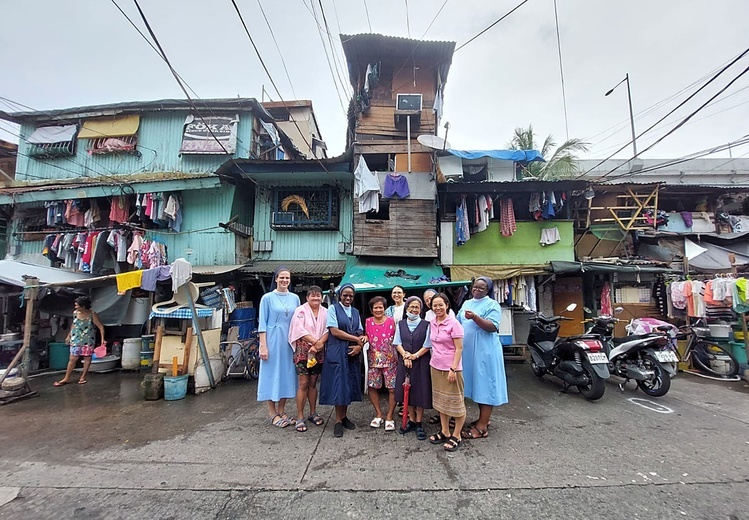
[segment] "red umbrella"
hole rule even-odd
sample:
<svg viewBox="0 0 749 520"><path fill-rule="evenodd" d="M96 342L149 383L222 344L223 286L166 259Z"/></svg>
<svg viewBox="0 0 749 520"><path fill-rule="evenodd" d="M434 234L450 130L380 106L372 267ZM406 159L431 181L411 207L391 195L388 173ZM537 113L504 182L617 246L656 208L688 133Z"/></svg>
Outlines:
<svg viewBox="0 0 749 520"><path fill-rule="evenodd" d="M404 393L403 394L403 410L402 425L402 429L406 429L409 419L408 406L410 389L411 385L410 380L410 371L407 371L405 377L403 384Z"/></svg>

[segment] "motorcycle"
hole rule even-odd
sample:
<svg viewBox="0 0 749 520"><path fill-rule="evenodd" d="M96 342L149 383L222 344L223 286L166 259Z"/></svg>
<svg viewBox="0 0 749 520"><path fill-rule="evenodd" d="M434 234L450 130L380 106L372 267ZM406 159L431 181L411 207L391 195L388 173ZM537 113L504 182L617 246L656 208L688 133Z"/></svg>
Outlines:
<svg viewBox="0 0 749 520"><path fill-rule="evenodd" d="M603 346L598 336L590 334L577 335L559 339L557 338L562 320L572 320L572 318L560 316L547 317L540 313L534 313L527 341L531 354L531 368L535 376L541 378L547 373L556 376L564 382L564 391L573 386L577 388L582 396L591 401L599 399L605 394L605 379L609 378L608 359ZM565 309L569 313L576 308L576 304L572 303Z"/></svg>
<svg viewBox="0 0 749 520"><path fill-rule="evenodd" d="M656 327L656 332L639 335L633 335L617 338L613 336L614 325L622 320L612 316L602 315L584 321L593 324L587 332L600 337L609 360L609 369L612 374L625 379L619 386L622 391L630 380L636 381L638 387L647 395L653 397L660 397L666 395L670 388L670 379L676 375L673 364L678 361L675 354L670 348L671 339L668 333L669 327ZM621 312L622 308L618 307L614 312Z"/></svg>

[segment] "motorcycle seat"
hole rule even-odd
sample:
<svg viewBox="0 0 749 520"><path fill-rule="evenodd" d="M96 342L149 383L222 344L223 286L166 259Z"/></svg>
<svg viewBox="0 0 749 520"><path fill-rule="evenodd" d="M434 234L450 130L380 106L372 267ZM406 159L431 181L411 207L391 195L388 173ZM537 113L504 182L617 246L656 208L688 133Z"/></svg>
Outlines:
<svg viewBox="0 0 749 520"><path fill-rule="evenodd" d="M612 343L616 345L622 344L627 342L632 341L643 339L652 336L649 334L644 334L642 335L633 335L622 337L616 337L612 339Z"/></svg>

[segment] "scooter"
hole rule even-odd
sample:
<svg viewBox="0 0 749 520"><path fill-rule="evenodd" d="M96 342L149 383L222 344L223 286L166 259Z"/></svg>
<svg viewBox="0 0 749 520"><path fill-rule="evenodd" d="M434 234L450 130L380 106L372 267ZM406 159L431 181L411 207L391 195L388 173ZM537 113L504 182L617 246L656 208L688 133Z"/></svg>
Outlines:
<svg viewBox="0 0 749 520"><path fill-rule="evenodd" d="M670 388L670 378L676 375L672 364L678 361L673 351L669 348L671 339L668 334L669 327L656 327L657 332L640 335L631 335L619 338L613 337L614 324L623 321L612 316L602 315L584 321L594 324L589 328L588 333L599 335L609 358L609 369L612 374L625 379L619 386L622 391L630 380L634 380L639 388L646 394L652 397L660 397L666 395ZM620 312L624 309L620 307L614 310Z"/></svg>
<svg viewBox="0 0 749 520"><path fill-rule="evenodd" d="M546 374L551 374L561 379L564 384L564 391L573 386L577 388L583 397L591 401L599 399L605 394L605 379L609 379L608 359L598 335L586 334L557 339L561 320L573 320L569 317L557 316L548 317L536 312L530 321L532 321L527 342L531 353L531 368L535 376L541 378ZM569 313L576 308L576 304L572 303L565 309Z"/></svg>

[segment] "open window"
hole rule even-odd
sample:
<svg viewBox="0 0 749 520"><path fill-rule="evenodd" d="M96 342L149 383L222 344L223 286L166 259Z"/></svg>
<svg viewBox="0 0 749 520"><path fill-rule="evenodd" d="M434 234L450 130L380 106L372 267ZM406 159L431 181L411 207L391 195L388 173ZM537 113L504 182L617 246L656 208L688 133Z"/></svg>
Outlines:
<svg viewBox="0 0 749 520"><path fill-rule="evenodd" d="M36 128L26 141L29 145L28 156L36 158L50 158L74 156L76 153L76 135L78 128L74 123L68 125L44 126Z"/></svg>
<svg viewBox="0 0 749 520"><path fill-rule="evenodd" d="M89 119L84 122L78 137L80 139L86 139L88 143L87 152L91 154L132 153L136 152L138 127L139 128L140 115L130 115L124 116Z"/></svg>
<svg viewBox="0 0 749 520"><path fill-rule="evenodd" d="M272 229L295 230L337 230L339 225L339 212L340 204L337 190L332 187L322 187L320 188L275 188L273 196L273 210L271 224Z"/></svg>

